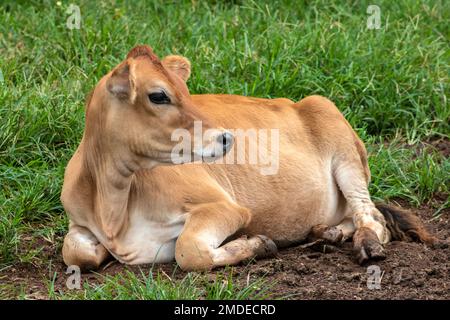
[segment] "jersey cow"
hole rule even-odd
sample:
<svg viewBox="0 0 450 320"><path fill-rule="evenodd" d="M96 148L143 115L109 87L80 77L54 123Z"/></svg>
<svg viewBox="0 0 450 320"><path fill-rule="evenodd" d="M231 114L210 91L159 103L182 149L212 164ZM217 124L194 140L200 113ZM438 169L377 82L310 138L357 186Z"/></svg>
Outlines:
<svg viewBox="0 0 450 320"><path fill-rule="evenodd" d="M130 264L176 261L183 270L199 270L236 264L245 259L271 256L280 247L296 244L309 238L338 243L352 237L356 259L359 263L384 257L383 245L393 238L402 239L409 237L428 243L436 242L413 214L391 206L373 204L368 191L370 175L365 146L333 103L322 96L309 96L296 103L288 99L264 99L222 94L190 95L186 83L190 75L190 62L184 57L171 55L159 60L149 46L137 46L128 53L126 59L100 80L88 99L86 108L85 129L81 142L66 168L61 200L70 220L62 251L66 265L77 265L84 270L96 269L111 255L120 262ZM238 150L237 130L276 130L269 153L277 157L276 172L262 173L261 163L217 161ZM197 123L206 134L199 141L191 141L188 148L181 151L188 163L174 164L174 149L178 150L180 141L174 138L174 132L182 130L193 135ZM262 151L250 149L250 142L263 139L258 135L246 135L247 144L242 149L245 160Z"/></svg>

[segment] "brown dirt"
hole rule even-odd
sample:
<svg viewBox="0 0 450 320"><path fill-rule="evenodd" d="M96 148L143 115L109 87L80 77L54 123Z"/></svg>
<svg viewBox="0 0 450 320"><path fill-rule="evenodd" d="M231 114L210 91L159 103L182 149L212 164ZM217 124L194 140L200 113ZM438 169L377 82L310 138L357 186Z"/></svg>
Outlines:
<svg viewBox="0 0 450 320"><path fill-rule="evenodd" d="M434 139L430 139L428 140L428 144L430 145L442 155L443 157L448 158L450 157L450 138L448 137L441 137Z"/></svg>
<svg viewBox="0 0 450 320"><path fill-rule="evenodd" d="M351 241L339 247L333 247L330 253L317 252L310 248L294 247L281 250L276 258L255 261L244 266L238 266L233 269L236 281L243 285L248 281L264 276L269 282L276 281L271 290L274 298L282 297L290 299L450 299L450 248L433 249L418 243L394 241L386 245L387 260L374 262L360 267L353 258ZM16 297L20 294L32 299L48 299L48 284L55 276L55 289L64 291L67 277L58 246L50 244L43 240L36 243L42 247L41 258L50 262L45 265L33 265L33 263L20 263L0 271L0 298L9 298ZM425 206L414 210L439 238L449 240L449 226L450 209L445 209L439 219L432 219L433 210L429 207ZM368 278L367 265L378 265L382 273L380 289L368 289L367 282ZM124 266L116 262L99 273L112 275L127 270L138 272L148 270L151 266ZM101 276L91 273L82 275L83 281L87 280L91 283L101 283ZM168 275L172 275L174 271L174 264L165 264L157 266ZM178 269L174 278L181 278L186 274Z"/></svg>
<svg viewBox="0 0 450 320"><path fill-rule="evenodd" d="M405 142L401 145L406 148L413 149L417 157L424 152L429 154L433 152L437 152L444 158L450 158L450 139L447 137L433 137L423 141L421 141L416 144L409 145ZM389 141L386 141L385 145L389 145Z"/></svg>

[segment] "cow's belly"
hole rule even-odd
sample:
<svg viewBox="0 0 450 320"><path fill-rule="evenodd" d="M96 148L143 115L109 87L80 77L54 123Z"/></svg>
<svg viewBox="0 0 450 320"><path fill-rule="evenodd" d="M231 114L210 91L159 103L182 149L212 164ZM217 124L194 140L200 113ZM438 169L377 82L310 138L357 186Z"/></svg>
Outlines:
<svg viewBox="0 0 450 320"><path fill-rule="evenodd" d="M278 211L271 214L267 211L260 214L254 214L250 225L241 233L253 234L262 234L267 236L273 240L281 247L297 243L305 240L313 227L320 224L324 224L330 226L336 226L344 219L346 211L345 200L338 193L334 194L326 192L320 194L315 193L316 199L320 198L324 200L321 204L315 203L311 203L307 200L297 202L296 205L286 206ZM287 203L291 199L286 199Z"/></svg>
<svg viewBox="0 0 450 320"><path fill-rule="evenodd" d="M156 222L139 215L140 216L131 217L129 226L125 234L119 238L112 241L101 241L113 256L119 261L123 263L130 264L161 263L173 261L175 257L175 246L176 240L181 233L185 220L184 215L178 215L164 222Z"/></svg>
<svg viewBox="0 0 450 320"><path fill-rule="evenodd" d="M267 196L268 201L260 201L266 205L252 208L253 216L250 224L243 232L253 234L264 234L282 246L296 243L305 239L314 225L323 224L330 226L338 225L343 219L346 213L346 201L335 182L330 167L331 163L325 163L316 168L308 170L299 170L296 172L289 172L284 176L289 176L289 184L284 186L283 192L278 192L271 195Z"/></svg>

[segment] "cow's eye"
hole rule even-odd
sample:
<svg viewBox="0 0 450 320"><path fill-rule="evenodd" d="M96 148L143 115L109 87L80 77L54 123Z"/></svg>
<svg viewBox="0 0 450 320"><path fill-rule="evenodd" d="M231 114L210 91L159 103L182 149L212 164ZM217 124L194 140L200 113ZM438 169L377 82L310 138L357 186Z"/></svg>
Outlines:
<svg viewBox="0 0 450 320"><path fill-rule="evenodd" d="M169 98L164 91L160 91L160 92L149 93L149 98L152 103L159 104L166 104L170 103L170 99Z"/></svg>

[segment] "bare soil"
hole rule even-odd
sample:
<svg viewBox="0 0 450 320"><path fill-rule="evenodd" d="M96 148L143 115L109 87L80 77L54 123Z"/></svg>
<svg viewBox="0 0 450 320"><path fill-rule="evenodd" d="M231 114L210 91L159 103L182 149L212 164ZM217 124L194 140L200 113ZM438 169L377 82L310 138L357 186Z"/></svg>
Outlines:
<svg viewBox="0 0 450 320"><path fill-rule="evenodd" d="M281 250L275 258L255 261L233 268L235 281L242 285L263 276L275 285L270 289L273 298L300 299L450 299L450 247L434 249L419 243L394 241L386 245L387 260L373 262L363 266L358 265L354 260L351 241L337 247L328 247L328 253L320 252L315 249L299 246ZM55 291L67 291L65 284L67 277L59 248L42 240L38 245L42 246L41 259L48 258L49 264L19 263L0 272L0 282L3 288L2 298L14 298L20 294L32 299L48 299L48 284L54 276ZM450 209L445 209L439 219L432 219L433 210L429 207L424 206L418 209L413 209L440 239L449 240L449 225ZM149 270L151 266L125 266L113 261L98 273L112 275L128 270L139 273L143 270ZM380 289L369 289L368 284L369 277L368 268L371 264L380 267ZM175 264L164 264L156 267L177 279L184 277L185 273L175 268ZM82 279L91 283L99 283L103 280L99 274L90 273L82 275ZM209 276L213 279L216 273L212 272Z"/></svg>

